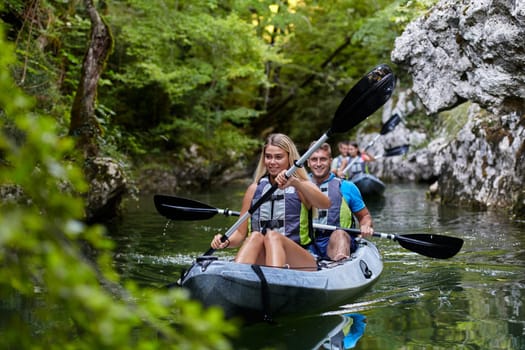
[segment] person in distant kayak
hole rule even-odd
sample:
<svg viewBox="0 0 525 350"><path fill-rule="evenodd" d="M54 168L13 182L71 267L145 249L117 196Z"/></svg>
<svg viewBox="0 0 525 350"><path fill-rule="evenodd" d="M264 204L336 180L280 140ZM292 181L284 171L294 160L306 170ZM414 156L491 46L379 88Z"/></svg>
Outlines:
<svg viewBox="0 0 525 350"><path fill-rule="evenodd" d="M375 158L364 150L360 150L356 141L350 141L348 147L348 157L345 163L341 168L346 169L349 163L351 167L342 175L347 179L351 179L359 174L365 173L369 172L368 171L367 163L375 160Z"/></svg>
<svg viewBox="0 0 525 350"><path fill-rule="evenodd" d="M309 252L300 245L300 217L302 205L308 210L313 207L320 208L329 208L331 204L330 200L310 180L305 169L300 167L288 180L285 175L288 169L293 166L293 162L300 158L295 145L289 137L283 134L270 134L264 144L254 178L254 182L247 188L242 202L241 215L248 211L252 205L267 191L276 183L279 187L272 195L270 199L253 212L251 218L251 233L247 238L248 222L243 222L240 226L225 242L221 242L221 234L216 234L211 243L211 247L215 249L231 247L241 247L235 258L235 262L310 270L317 270L316 260Z"/></svg>
<svg viewBox="0 0 525 350"><path fill-rule="evenodd" d="M312 214L312 223L317 223L347 228L352 226L353 214L357 218L362 237L370 237L373 233L373 222L372 217L364 202L360 192L354 183L336 177L330 170L330 165L332 161L330 144L324 143L319 149L312 153L307 162L311 171L310 176L312 181L330 198L332 204L329 210L319 209L316 216ZM355 248L355 240L343 230L337 230L333 231L314 229L308 223L303 214L302 221L301 240L302 244L311 243L309 249L320 258L328 258L336 261L347 258ZM312 231L314 237L309 236Z"/></svg>
<svg viewBox="0 0 525 350"><path fill-rule="evenodd" d="M337 176L342 178L344 175L343 171L346 164L348 164L348 153L349 141L339 141L338 144L339 155L337 157L333 158L331 165L331 171Z"/></svg>

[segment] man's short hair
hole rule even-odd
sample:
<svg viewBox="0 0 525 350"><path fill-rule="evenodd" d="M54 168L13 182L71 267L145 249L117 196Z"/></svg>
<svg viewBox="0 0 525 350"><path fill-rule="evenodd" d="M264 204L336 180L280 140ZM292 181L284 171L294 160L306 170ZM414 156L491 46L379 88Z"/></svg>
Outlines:
<svg viewBox="0 0 525 350"><path fill-rule="evenodd" d="M332 157L331 146L327 143L325 142L318 148L323 150L327 152L328 152L329 156ZM317 141L312 141L309 147L312 147L316 142Z"/></svg>

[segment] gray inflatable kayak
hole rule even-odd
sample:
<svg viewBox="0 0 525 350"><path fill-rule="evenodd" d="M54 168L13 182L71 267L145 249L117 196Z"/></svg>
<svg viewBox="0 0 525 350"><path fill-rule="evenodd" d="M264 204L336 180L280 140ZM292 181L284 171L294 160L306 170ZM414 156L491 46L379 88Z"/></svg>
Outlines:
<svg viewBox="0 0 525 350"><path fill-rule="evenodd" d="M339 262L321 262L319 271L305 271L237 263L219 259L213 256L200 256L180 279L180 286L188 288L193 298L199 300L206 306L216 305L223 309L227 317L239 316L252 319L261 317L268 319L276 315L328 311L332 307L337 307L361 294L379 278L383 268L382 259L375 245L367 240L360 240L357 249L349 259Z"/></svg>

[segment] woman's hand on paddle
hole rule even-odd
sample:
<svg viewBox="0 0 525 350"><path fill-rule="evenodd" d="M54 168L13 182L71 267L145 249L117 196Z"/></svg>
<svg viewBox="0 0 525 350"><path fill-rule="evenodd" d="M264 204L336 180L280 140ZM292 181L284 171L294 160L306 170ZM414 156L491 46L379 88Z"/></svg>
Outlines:
<svg viewBox="0 0 525 350"><path fill-rule="evenodd" d="M211 243L211 247L214 249L224 249L228 247L230 243L229 239L228 238L223 242L221 239L223 235L221 234L216 234L213 239Z"/></svg>
<svg viewBox="0 0 525 350"><path fill-rule="evenodd" d="M279 189L283 189L289 186L292 186L294 181L298 181L296 180L298 179L293 176L292 176L289 178L286 177L286 170L282 170L275 178L275 180L279 188Z"/></svg>
<svg viewBox="0 0 525 350"><path fill-rule="evenodd" d="M278 188L282 190L288 187L292 186L297 188L302 182L307 182L304 180L302 180L294 176L293 175L288 178L286 176L286 170L283 170L276 176L275 180L278 186Z"/></svg>

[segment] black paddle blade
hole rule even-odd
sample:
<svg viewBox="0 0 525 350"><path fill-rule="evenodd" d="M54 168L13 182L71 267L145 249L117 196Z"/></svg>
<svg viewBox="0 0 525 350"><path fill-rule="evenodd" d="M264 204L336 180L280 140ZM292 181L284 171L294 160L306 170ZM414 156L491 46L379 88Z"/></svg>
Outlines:
<svg viewBox="0 0 525 350"><path fill-rule="evenodd" d="M395 240L398 241L401 246L407 249L425 256L440 259L446 259L454 256L459 252L463 244L463 240L458 238L440 235L424 234L409 234L405 235L396 235Z"/></svg>
<svg viewBox="0 0 525 350"><path fill-rule="evenodd" d="M389 66L383 64L376 67L360 80L347 94L339 106L332 121L331 132L336 133L346 132L358 124L381 107L391 96L395 87L395 77Z"/></svg>
<svg viewBox="0 0 525 350"><path fill-rule="evenodd" d="M401 122L401 117L396 113L390 117L390 119L385 122L380 132L381 135L384 135L394 130L397 125Z"/></svg>
<svg viewBox="0 0 525 350"><path fill-rule="evenodd" d="M389 157L394 156L403 155L407 153L409 148L409 145L400 145L402 146L398 146L385 150L384 157Z"/></svg>
<svg viewBox="0 0 525 350"><path fill-rule="evenodd" d="M193 200L185 198L157 194L154 197L154 203L157 210L160 214L171 220L203 220L211 218L217 214L218 212L217 208L212 207L206 204Z"/></svg>

